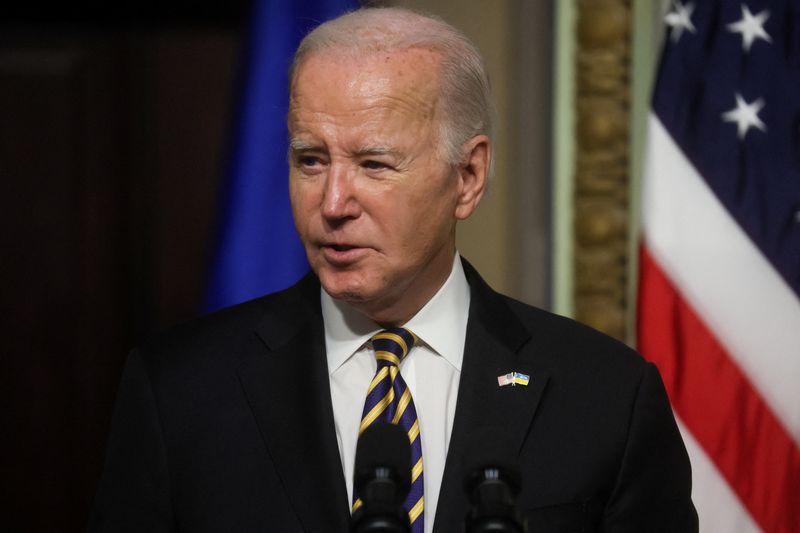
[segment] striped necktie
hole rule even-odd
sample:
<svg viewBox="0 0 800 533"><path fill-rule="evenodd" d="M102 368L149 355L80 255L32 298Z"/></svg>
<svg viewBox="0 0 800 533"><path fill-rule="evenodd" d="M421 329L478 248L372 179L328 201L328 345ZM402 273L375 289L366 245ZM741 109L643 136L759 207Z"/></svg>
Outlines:
<svg viewBox="0 0 800 533"><path fill-rule="evenodd" d="M392 328L374 335L371 340L377 362L377 372L369 387L359 430L359 434L375 422L398 424L407 431L411 445L411 487L407 498L404 503L404 507L408 512L411 525L411 533L422 533L424 520L423 479L423 468L421 439L418 418L411 394L399 371L399 364L416 342L416 337L411 331L401 328ZM361 505L361 500L354 494L353 511Z"/></svg>

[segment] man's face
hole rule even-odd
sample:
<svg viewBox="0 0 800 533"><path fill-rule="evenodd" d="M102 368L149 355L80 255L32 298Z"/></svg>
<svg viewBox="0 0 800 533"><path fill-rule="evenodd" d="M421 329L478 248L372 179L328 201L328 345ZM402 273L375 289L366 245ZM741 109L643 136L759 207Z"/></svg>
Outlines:
<svg viewBox="0 0 800 533"><path fill-rule="evenodd" d="M291 142L290 157L290 194L295 222L311 265L325 289L333 298L346 300L379 323L401 323L408 319L437 291L449 273L455 249L455 221L466 217L463 205L463 182L457 170L439 157L437 132L438 116L438 56L431 51L414 49L391 53L377 53L357 59L338 57L332 52L306 57L296 75L292 90L288 123Z"/></svg>

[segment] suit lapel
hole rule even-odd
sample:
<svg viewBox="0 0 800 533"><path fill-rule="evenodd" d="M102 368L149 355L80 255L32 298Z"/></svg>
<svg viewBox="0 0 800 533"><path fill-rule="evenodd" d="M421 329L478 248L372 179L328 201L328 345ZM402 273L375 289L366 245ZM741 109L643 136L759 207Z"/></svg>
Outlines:
<svg viewBox="0 0 800 533"><path fill-rule="evenodd" d="M536 409L548 379L547 372L535 368L531 350L527 346L530 340L530 334L502 298L488 287L469 264L464 262L465 271L471 287L471 300L466 342L455 417L435 519L434 532L451 531L462 523L469 508L469 502L463 488L466 476L477 467L476 461L484 454L480 453L481 439L486 435L495 443L502 443L502 452L497 459L505 463L516 459L527 435ZM498 386L497 376L515 371L530 375L530 383L526 386Z"/></svg>
<svg viewBox="0 0 800 533"><path fill-rule="evenodd" d="M262 435L287 494L305 530L310 532L345 531L349 528L349 507L335 433L325 350L324 331L319 304L319 286L314 277L308 277L295 288L285 293L281 301L272 302L256 332L266 349L254 350L243 357L238 368L239 377ZM479 436L491 434L494 441L504 443L512 461L523 445L548 378L546 371L537 368L529 344L530 334L502 298L488 287L469 264L463 263L471 289L470 313L456 412L435 519L434 533L459 529L469 508L469 502L463 488L465 478L475 466L476 450L480 446ZM513 371L529 374L531 380L528 386L498 387L497 376Z"/></svg>
<svg viewBox="0 0 800 533"><path fill-rule="evenodd" d="M243 359L238 369L239 377L260 430L286 492L305 530L310 532L346 531L349 521L349 507L335 432L325 351L324 332L319 306L319 287L314 278L308 277L295 289L286 293L285 301L271 306L256 332L268 350L255 352Z"/></svg>

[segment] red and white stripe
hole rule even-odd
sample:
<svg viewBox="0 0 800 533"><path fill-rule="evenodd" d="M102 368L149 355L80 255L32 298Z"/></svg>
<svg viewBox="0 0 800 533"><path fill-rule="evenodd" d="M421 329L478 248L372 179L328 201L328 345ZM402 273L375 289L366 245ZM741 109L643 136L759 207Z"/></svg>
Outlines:
<svg viewBox="0 0 800 533"><path fill-rule="evenodd" d="M730 533L758 531L800 533L800 300L734 220L670 136L657 117L650 114L647 162L643 188L643 240L641 252L638 341L642 355L658 364L681 426L693 466L693 497L700 516L701 531Z"/></svg>

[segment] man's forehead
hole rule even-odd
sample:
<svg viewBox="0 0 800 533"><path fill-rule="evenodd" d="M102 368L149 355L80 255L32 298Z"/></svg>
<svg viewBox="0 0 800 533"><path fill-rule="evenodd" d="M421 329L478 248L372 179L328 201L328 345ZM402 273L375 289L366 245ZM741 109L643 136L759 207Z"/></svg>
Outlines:
<svg viewBox="0 0 800 533"><path fill-rule="evenodd" d="M439 91L436 63L426 51L406 50L387 54L382 52L370 54L365 62L328 53L317 54L303 62L298 70L291 94L288 120L290 129L294 134L303 129L302 123L325 121L334 124L356 126L367 126L366 121L377 121L388 127L387 121L401 120L405 122L435 120Z"/></svg>
<svg viewBox="0 0 800 533"><path fill-rule="evenodd" d="M441 52L430 46L414 46L392 49L368 48L337 46L322 48L306 54L301 60L296 71L300 70L304 65L316 62L340 65L352 64L365 66L371 63L380 63L393 64L398 67L407 64L418 66L426 64L432 67L440 63L442 56Z"/></svg>
<svg viewBox="0 0 800 533"><path fill-rule="evenodd" d="M426 48L412 48L390 51L362 51L334 48L309 54L299 65L292 83L291 92L292 99L301 91L313 84L315 89L336 89L345 90L350 93L379 94L388 90L405 88L417 92L438 87L440 55L437 51Z"/></svg>

